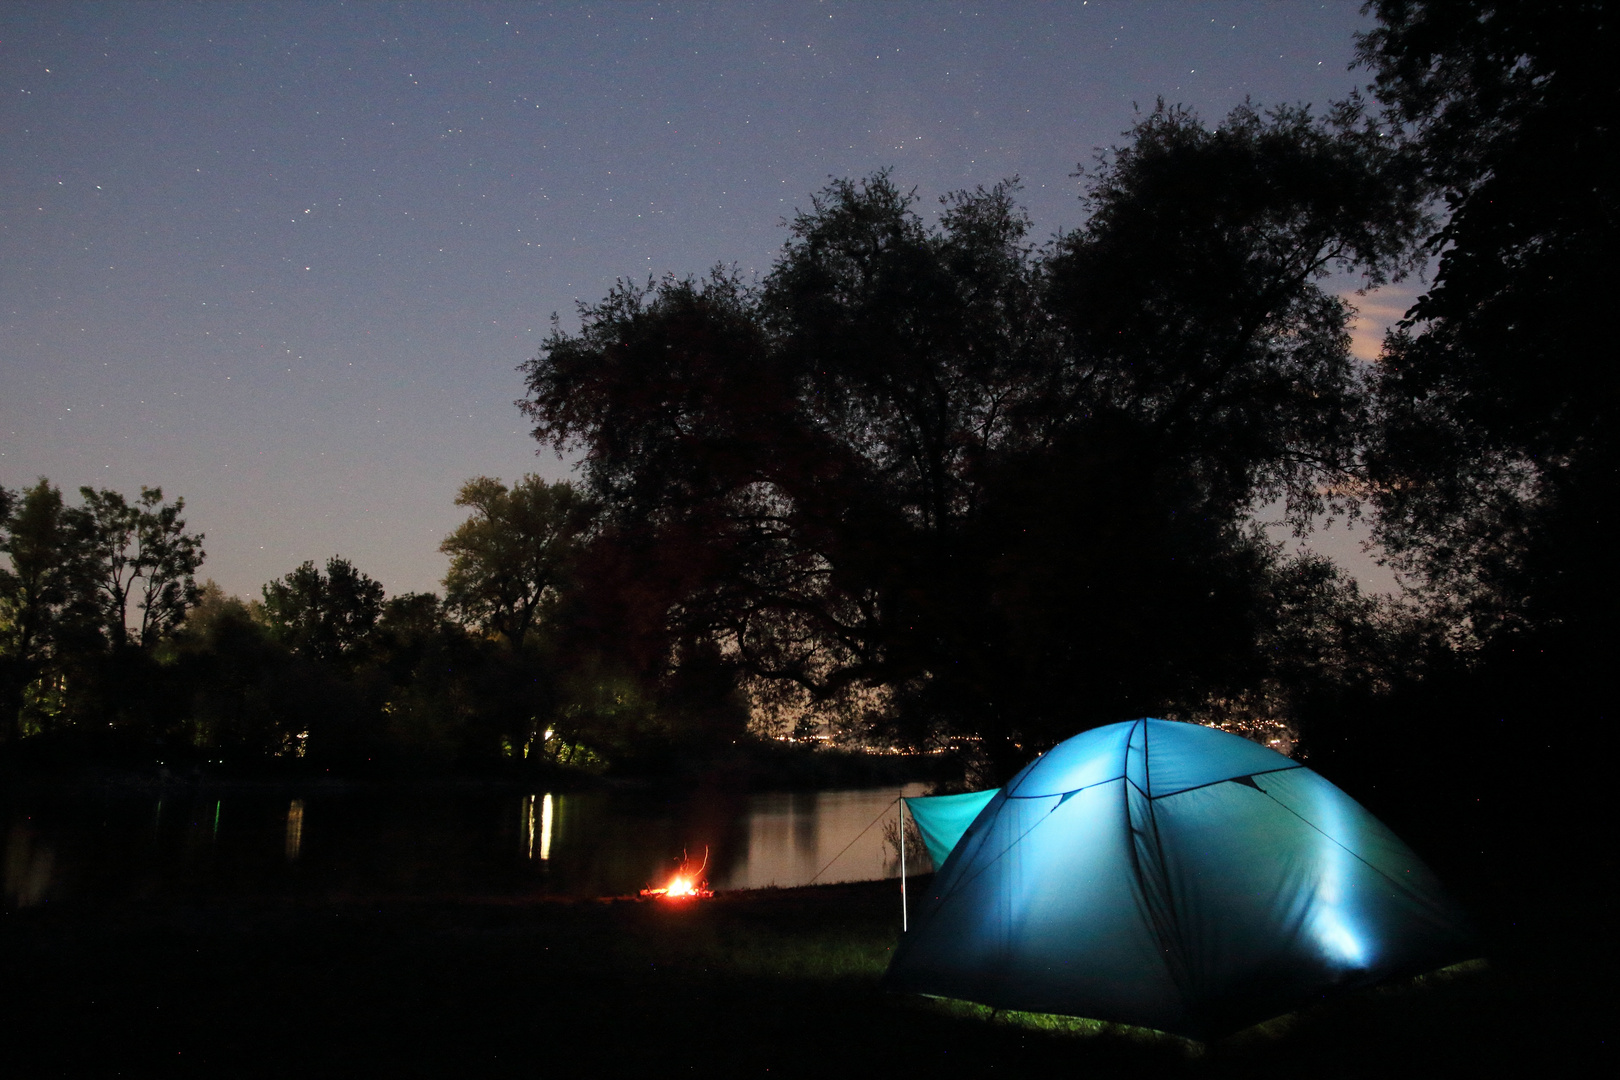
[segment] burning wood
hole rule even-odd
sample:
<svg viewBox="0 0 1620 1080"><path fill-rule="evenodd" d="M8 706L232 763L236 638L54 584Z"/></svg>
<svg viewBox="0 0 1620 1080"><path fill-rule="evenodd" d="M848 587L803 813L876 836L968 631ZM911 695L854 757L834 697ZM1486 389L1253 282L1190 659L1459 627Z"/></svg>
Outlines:
<svg viewBox="0 0 1620 1080"><path fill-rule="evenodd" d="M704 875L708 858L707 846L702 861L698 867L692 868L688 857L684 851L680 867L665 886L641 889L640 895L645 898L658 898L677 900L712 897L713 893Z"/></svg>

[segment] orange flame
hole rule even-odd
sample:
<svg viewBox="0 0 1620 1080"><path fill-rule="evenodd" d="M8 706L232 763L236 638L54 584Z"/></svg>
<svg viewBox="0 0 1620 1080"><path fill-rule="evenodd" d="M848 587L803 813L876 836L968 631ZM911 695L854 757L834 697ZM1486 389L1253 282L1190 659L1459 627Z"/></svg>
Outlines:
<svg viewBox="0 0 1620 1080"><path fill-rule="evenodd" d="M706 848L702 864L695 870L690 869L689 859L684 854L681 867L665 887L651 887L641 890L642 897L659 897L672 900L711 897L713 893L703 875L708 860L708 849Z"/></svg>

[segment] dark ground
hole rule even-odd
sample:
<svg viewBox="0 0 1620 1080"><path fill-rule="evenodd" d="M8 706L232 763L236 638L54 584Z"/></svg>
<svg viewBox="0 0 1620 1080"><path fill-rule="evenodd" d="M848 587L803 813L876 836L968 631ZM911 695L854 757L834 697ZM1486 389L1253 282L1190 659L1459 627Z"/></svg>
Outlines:
<svg viewBox="0 0 1620 1080"><path fill-rule="evenodd" d="M1606 1057L1613 1019L1607 896L1599 889L1570 889L1545 872L1496 878L1479 897L1488 966L1348 995L1207 1047L1106 1024L1041 1024L972 1007L886 996L876 985L898 932L898 895L893 882L726 894L687 906L635 901L265 901L112 906L52 904L0 913L0 1072L14 1077L143 1075L254 1076L931 1075L1485 1076L1559 1072Z"/></svg>

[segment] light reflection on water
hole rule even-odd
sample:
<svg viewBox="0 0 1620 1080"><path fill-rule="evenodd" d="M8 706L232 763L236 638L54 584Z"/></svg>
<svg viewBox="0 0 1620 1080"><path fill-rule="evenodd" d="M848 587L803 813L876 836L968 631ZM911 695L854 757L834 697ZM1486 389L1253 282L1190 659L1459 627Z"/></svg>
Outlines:
<svg viewBox="0 0 1620 1080"><path fill-rule="evenodd" d="M888 805L902 792L892 787L878 792L852 791L755 795L750 799L745 850L724 875L710 874L717 888L752 888L806 884L820 872L819 882L879 879L899 875L898 854L882 842L883 818L893 818L897 809ZM908 797L924 794L927 784L907 785L903 793ZM916 873L928 866L908 865L908 872ZM908 853L908 863L915 859L915 853Z"/></svg>
<svg viewBox="0 0 1620 1080"><path fill-rule="evenodd" d="M541 796L524 796L521 802L520 816L523 823L523 849L528 858L549 861L553 830L554 800L552 794L547 793ZM536 824L537 812L539 818L538 831Z"/></svg>
<svg viewBox="0 0 1620 1080"><path fill-rule="evenodd" d="M45 900L51 882L55 859L53 850L39 840L34 830L23 823L14 821L8 831L4 856L4 901L8 906L28 907Z"/></svg>
<svg viewBox="0 0 1620 1080"><path fill-rule="evenodd" d="M286 822L285 857L288 862L296 861L301 851L302 839L304 805L302 799L292 799L289 805Z"/></svg>
<svg viewBox="0 0 1620 1080"><path fill-rule="evenodd" d="M702 792L676 797L620 792L504 794L485 790L438 789L307 792L296 798L264 792L190 794L167 791L163 797L107 794L13 795L0 790L2 906L22 907L55 900L309 894L342 897L381 895L624 895L663 881L687 854L709 853L708 876L715 889L732 889L897 877L897 855L884 841L884 824L894 818L900 788L761 794ZM927 871L926 854L908 853L908 872ZM921 795L926 785L910 784L903 794Z"/></svg>

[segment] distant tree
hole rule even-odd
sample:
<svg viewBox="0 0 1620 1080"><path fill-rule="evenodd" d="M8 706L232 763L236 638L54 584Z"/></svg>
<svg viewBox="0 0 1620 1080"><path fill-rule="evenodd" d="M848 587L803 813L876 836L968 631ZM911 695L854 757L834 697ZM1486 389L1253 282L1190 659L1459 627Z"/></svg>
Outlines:
<svg viewBox="0 0 1620 1080"><path fill-rule="evenodd" d="M189 743L211 758L237 764L243 759L260 760L296 754L301 745L300 734L311 722L305 710L288 707L289 691L294 698L300 676L286 648L276 642L248 603L226 593L210 580L199 591L198 601L179 630L165 645L165 663L179 669L177 681L189 691L184 725Z"/></svg>
<svg viewBox="0 0 1620 1080"><path fill-rule="evenodd" d="M200 595L194 574L204 561L203 535L186 533L183 498L164 505L161 488L144 488L133 506L119 492L81 487L82 506L68 512L79 534L85 557L85 584L94 591L88 603L100 613L100 623L114 647L129 643L132 597L137 615L135 641L147 647L178 626Z"/></svg>
<svg viewBox="0 0 1620 1080"><path fill-rule="evenodd" d="M445 608L485 633L500 636L521 650L547 602L553 599L592 524L593 506L578 490L566 482L550 483L530 474L509 488L497 478L477 477L464 483L455 504L473 510L472 515L441 544L440 550L451 557L450 567L445 579Z"/></svg>
<svg viewBox="0 0 1620 1080"><path fill-rule="evenodd" d="M281 578L263 585L263 617L273 634L297 655L328 663L352 656L370 637L383 611L384 588L345 559L336 555L328 560L324 574L310 561Z"/></svg>
<svg viewBox="0 0 1620 1080"><path fill-rule="evenodd" d="M447 620L443 604L438 596L432 593L416 593L412 592L388 598L381 611L377 627L378 634L388 637L396 648L408 649L418 643L448 632L455 632L454 625Z"/></svg>
<svg viewBox="0 0 1620 1080"><path fill-rule="evenodd" d="M569 336L556 327L525 372L537 439L582 450L588 490L605 506L605 532L585 564L613 581L626 621L649 627L643 653L662 660L685 654L758 678L792 680L822 699L865 684L892 688L915 740L940 723L984 736L1003 766L1081 726L1214 692L1255 675L1275 554L1244 524L1255 501L1282 497L1301 523L1345 484L1361 429L1363 394L1348 353L1348 307L1317 284L1333 268L1358 268L1373 282L1401 273L1420 217L1393 151L1350 105L1321 120L1301 110L1237 111L1213 132L1187 112L1160 108L1090 174L1088 225L1038 253L1012 182L946 197L937 225L926 225L887 175L829 185L794 222L779 262L758 290L729 274L617 287Z"/></svg>
<svg viewBox="0 0 1620 1080"><path fill-rule="evenodd" d="M76 566L76 541L60 491L42 477L35 485L7 498L8 509L0 535L0 548L9 558L10 567L0 566L0 632L4 633L5 654L24 663L34 663L52 648L58 617L73 598Z"/></svg>
<svg viewBox="0 0 1620 1080"><path fill-rule="evenodd" d="M1444 223L1427 238L1427 251L1439 260L1433 283L1390 337L1378 368L1378 428L1371 459L1379 506L1378 537L1401 564L1428 584L1430 598L1450 604L1472 640L1558 666L1561 697L1577 690L1609 696L1594 674L1609 665L1616 643L1614 612L1619 602L1609 524L1620 501L1620 386L1608 313L1620 284L1614 253L1620 245L1620 151L1613 119L1620 110L1620 85L1611 72L1616 33L1613 4L1570 0L1540 2L1379 0L1371 5L1381 25L1360 39L1359 58L1375 75L1375 91L1406 136L1423 178L1445 204Z"/></svg>
<svg viewBox="0 0 1620 1080"><path fill-rule="evenodd" d="M8 558L9 565L0 565L0 695L0 718L4 724L4 738L16 735L26 688L42 676L69 632L82 564L77 536L59 490L42 477L31 487L4 496L6 514L0 520L0 549Z"/></svg>

